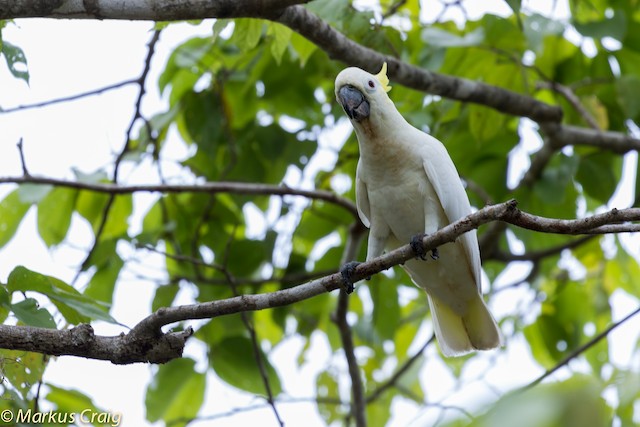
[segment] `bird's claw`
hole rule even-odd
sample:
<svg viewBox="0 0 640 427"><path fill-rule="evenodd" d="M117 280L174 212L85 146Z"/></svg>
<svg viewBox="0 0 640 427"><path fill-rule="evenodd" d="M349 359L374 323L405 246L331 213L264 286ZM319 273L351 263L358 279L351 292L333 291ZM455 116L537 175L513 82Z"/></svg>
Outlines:
<svg viewBox="0 0 640 427"><path fill-rule="evenodd" d="M424 234L420 234L413 236L410 241L410 245L417 258L419 258L423 260L426 260L425 253L426 255L426 251L425 251L423 242Z"/></svg>
<svg viewBox="0 0 640 427"><path fill-rule="evenodd" d="M412 249L416 255L416 257L422 260L427 260L426 255L426 251L423 242L424 234L419 234L411 237L410 245ZM431 259L435 260L439 259L439 253L437 248L433 248L430 255Z"/></svg>
<svg viewBox="0 0 640 427"><path fill-rule="evenodd" d="M355 270L360 263L361 262L352 261L344 264L340 270L343 282L343 288L348 295L354 291L354 283L352 277Z"/></svg>

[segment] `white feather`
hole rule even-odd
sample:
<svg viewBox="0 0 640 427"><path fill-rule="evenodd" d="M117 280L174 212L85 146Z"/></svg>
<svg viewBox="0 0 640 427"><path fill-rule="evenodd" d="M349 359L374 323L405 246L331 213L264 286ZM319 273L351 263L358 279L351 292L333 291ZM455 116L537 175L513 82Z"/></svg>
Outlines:
<svg viewBox="0 0 640 427"><path fill-rule="evenodd" d="M351 120L358 138L360 154L356 177L356 202L361 220L370 230L367 259L379 256L385 248L392 249L409 242L413 236L422 233L432 233L471 212L469 201L456 169L444 146L436 139L410 125L399 113L381 86L369 87L375 76L356 68L347 68L336 77L336 96L343 85L353 86L363 94L370 105L370 116L360 121ZM428 292L435 333L443 353L448 356L461 355L477 349L490 349L502 345L502 336L495 321L489 312L481 296L481 264L476 231L463 234L456 242L446 244L439 248L440 258L436 261L410 260L402 267L408 272L415 284Z"/></svg>

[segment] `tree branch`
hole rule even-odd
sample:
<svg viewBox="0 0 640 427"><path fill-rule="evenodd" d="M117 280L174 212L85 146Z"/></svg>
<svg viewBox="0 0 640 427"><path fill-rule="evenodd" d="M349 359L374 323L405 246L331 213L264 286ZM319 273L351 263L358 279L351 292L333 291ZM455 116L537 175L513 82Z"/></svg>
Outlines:
<svg viewBox="0 0 640 427"><path fill-rule="evenodd" d="M349 211L354 217L358 218L356 206L352 201L329 191L321 190L308 190L296 189L283 185L275 185L255 183L233 182L206 182L198 184L160 184L138 185L119 185L111 183L98 183L74 181L45 177L28 176L21 177L0 177L0 184L34 184L47 185L84 190L116 195L121 194L129 194L139 192L162 193L207 193L212 194L225 193L259 195L292 196L300 196L316 200L321 200L335 204Z"/></svg>
<svg viewBox="0 0 640 427"><path fill-rule="evenodd" d="M19 105L15 107L4 109L0 108L0 114L6 114L30 109L39 108L66 102L72 101L99 94L126 86L131 84L135 84L139 82L139 78L135 78L113 84L89 91L68 96L30 104Z"/></svg>
<svg viewBox="0 0 640 427"><path fill-rule="evenodd" d="M560 122L563 113L559 107L546 104L527 96L498 87L462 78L444 75L419 68L401 61L394 57L386 56L353 41L333 28L320 18L301 6L293 6L284 10L276 21L289 27L323 49L332 59L373 72L378 72L382 63L387 61L389 78L410 88L453 99L485 105L508 114L530 118L538 122Z"/></svg>
<svg viewBox="0 0 640 427"><path fill-rule="evenodd" d="M286 306L343 287L342 275L338 272L301 285L269 293L240 295L236 297L196 304L162 308L142 320L127 334L114 337L95 336L90 326L81 325L71 330L57 330L29 327L0 325L0 348L23 350L58 355L70 355L110 361L120 364L142 362L162 363L180 356L186 339L194 332L189 328L184 331L163 333L161 329L165 325L186 320L211 318L236 313ZM528 214L517 209L515 200L483 208L425 237L423 241L426 252L456 239L462 234L492 221L503 221L519 227L541 232L561 234L597 234L627 231L640 231L640 224L629 221L640 221L640 207L621 210L614 209L608 212L576 220L551 219ZM409 243L377 258L360 264L353 270L352 279L358 281L416 257Z"/></svg>
<svg viewBox="0 0 640 427"><path fill-rule="evenodd" d="M353 340L351 328L348 322L347 317L349 302L349 296L344 289L341 289L333 319L339 331L351 381L351 390L352 394L351 413L355 420L357 427L366 427L366 405L364 389L360 371L355 354L355 346ZM342 264L354 259L357 254L364 235L364 230L357 221L350 228L342 258Z"/></svg>
<svg viewBox="0 0 640 427"><path fill-rule="evenodd" d="M176 1L170 0L150 2L146 0L129 0L125 2L113 0L90 1L62 0L0 0L0 19L29 18L37 17L48 18L81 19L111 19L134 20L171 21L213 18L260 17L269 15L289 6L308 2L309 0L190 0Z"/></svg>

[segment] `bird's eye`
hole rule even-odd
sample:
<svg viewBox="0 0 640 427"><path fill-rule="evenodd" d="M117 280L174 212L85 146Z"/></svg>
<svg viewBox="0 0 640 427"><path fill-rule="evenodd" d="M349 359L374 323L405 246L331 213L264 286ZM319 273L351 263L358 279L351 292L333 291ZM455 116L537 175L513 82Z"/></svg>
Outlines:
<svg viewBox="0 0 640 427"><path fill-rule="evenodd" d="M375 92L377 87L375 82L371 79L367 79L362 83L364 83L364 87L368 93L373 93Z"/></svg>

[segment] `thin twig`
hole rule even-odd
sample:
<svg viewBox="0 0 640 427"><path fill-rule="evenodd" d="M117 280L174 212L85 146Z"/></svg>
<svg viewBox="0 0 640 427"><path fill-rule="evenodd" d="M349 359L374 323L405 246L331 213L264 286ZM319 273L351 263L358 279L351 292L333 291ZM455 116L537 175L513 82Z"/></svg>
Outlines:
<svg viewBox="0 0 640 427"><path fill-rule="evenodd" d="M270 406L279 425L284 427L284 423L277 408L274 396L268 375L264 362L262 353L255 330L247 312L241 312L240 316L249 334L255 359L267 396L267 401ZM240 297L235 280L226 267L228 260L229 249L234 239L237 228L236 226L233 231L229 236L224 253L223 268L223 272L226 276L230 287L235 297Z"/></svg>
<svg viewBox="0 0 640 427"><path fill-rule="evenodd" d="M351 413L355 420L357 427L366 427L366 403L364 389L360 371L355 354L355 348L353 340L351 328L348 322L347 317L349 302L349 296L343 288L339 294L337 306L336 310L332 318L338 328L340 335L351 381L351 392L352 396ZM358 223L354 223L350 228L342 258L342 264L354 259L357 253L364 235L363 230Z"/></svg>
<svg viewBox="0 0 640 427"><path fill-rule="evenodd" d="M25 177L30 177L30 173L28 171L26 164L24 153L23 139L21 137L18 143L17 142L17 147L19 155L21 165L24 178Z"/></svg>
<svg viewBox="0 0 640 427"><path fill-rule="evenodd" d="M121 151L114 162L113 183L117 185L119 168L122 161L129 150L131 138L130 134L136 121L141 117L141 102L145 92L145 87L146 79L150 70L151 62L156 45L159 40L160 30L156 30L148 44L148 51L144 63L143 72L136 81L139 86L139 93L135 105L134 115L126 132L126 141ZM116 194L110 194L108 199L104 207L99 224L94 236L94 242L80 266L72 281L72 285L77 281L81 273L88 268L91 258L97 249L108 220L111 209L115 201Z"/></svg>
<svg viewBox="0 0 640 427"><path fill-rule="evenodd" d="M552 90L563 96L573 107L590 127L595 130L602 130L591 113L586 109L572 89L572 88L553 81L549 82L541 81L537 83L538 87Z"/></svg>
<svg viewBox="0 0 640 427"><path fill-rule="evenodd" d="M367 404L371 403L381 396L386 390L396 385L399 380L411 367L415 362L423 356L423 353L430 344L434 342L436 335L432 335L415 354L405 361L401 367L385 382L375 389L366 399Z"/></svg>
<svg viewBox="0 0 640 427"><path fill-rule="evenodd" d="M307 190L291 188L285 185L275 185L256 183L234 182L205 182L197 184L159 184L137 185L118 185L111 183L95 183L66 180L46 177L29 176L25 177L0 177L0 184L32 184L47 185L91 191L113 195L124 194L130 194L138 192L163 193L224 193L257 195L298 196L316 200L321 200L335 204L349 211L354 218L358 218L357 208L353 202L332 192L324 190Z"/></svg>
<svg viewBox="0 0 640 427"><path fill-rule="evenodd" d="M577 348L561 361L553 367L528 384L514 391L511 395L516 395L531 389L548 377L566 365L571 361L595 345L615 329L636 315L640 313L640 306L637 309L618 321L612 324L603 331L581 346Z"/></svg>
<svg viewBox="0 0 640 427"><path fill-rule="evenodd" d="M40 108L76 100L99 94L133 84L138 83L139 79L130 79L117 83L116 83L93 90L72 95L31 104L27 104L5 109L0 109L0 114L7 114L31 109Z"/></svg>

